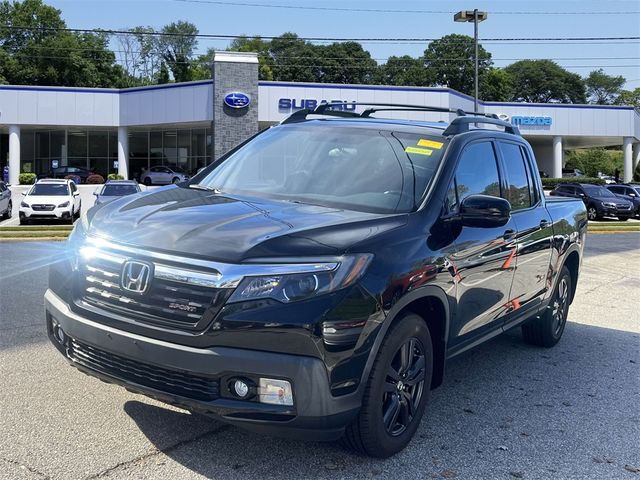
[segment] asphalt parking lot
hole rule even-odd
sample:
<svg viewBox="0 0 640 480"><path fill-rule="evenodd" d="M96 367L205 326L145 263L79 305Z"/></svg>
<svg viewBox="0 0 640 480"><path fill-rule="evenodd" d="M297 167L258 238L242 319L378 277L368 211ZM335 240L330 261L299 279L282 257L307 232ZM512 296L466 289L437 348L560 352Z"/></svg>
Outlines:
<svg viewBox="0 0 640 480"><path fill-rule="evenodd" d="M42 309L47 265L55 260L62 243L0 243L0 479L170 478L174 479L213 478L408 478L550 478L601 479L640 478L640 320L637 303L640 296L640 234L632 234L590 235L577 294L563 339L555 348L547 350L524 345L517 330L510 332L450 362L444 385L433 393L429 411L410 446L395 457L382 461L352 455L333 444L303 443L254 435L201 416L189 414L90 378L70 367L45 338Z"/></svg>

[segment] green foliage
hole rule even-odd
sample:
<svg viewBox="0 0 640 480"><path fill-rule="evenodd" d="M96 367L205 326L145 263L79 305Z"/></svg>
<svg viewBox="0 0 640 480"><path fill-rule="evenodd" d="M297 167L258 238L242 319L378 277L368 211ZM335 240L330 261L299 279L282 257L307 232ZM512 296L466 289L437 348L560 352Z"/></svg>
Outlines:
<svg viewBox="0 0 640 480"><path fill-rule="evenodd" d="M257 36L251 37L243 36L233 40L227 49L227 51L243 52L254 52L258 54L259 64L259 76L260 80L273 80L273 60L270 56L269 51L271 42L263 40L261 37Z"/></svg>
<svg viewBox="0 0 640 480"><path fill-rule="evenodd" d="M304 40L298 38L296 34L288 32L278 37L273 39L270 43L269 53L274 62L273 71L274 80L283 81L312 82L318 81L321 77L321 71L319 53L317 48L312 44Z"/></svg>
<svg viewBox="0 0 640 480"><path fill-rule="evenodd" d="M389 57L386 63L379 66L376 77L376 82L385 85L412 86L425 86L430 84L429 77L422 58L414 58L408 55L398 57L394 56Z"/></svg>
<svg viewBox="0 0 640 480"><path fill-rule="evenodd" d="M19 182L19 184L23 185L27 185L34 184L36 180L36 174L32 173L20 173L18 178Z"/></svg>
<svg viewBox="0 0 640 480"><path fill-rule="evenodd" d="M616 170L621 173L623 169L623 155L621 150L607 150L603 148L594 148L592 149L575 150L568 153L566 164L566 168L579 168L586 176L593 177L597 177L598 173L602 173L608 175L615 175Z"/></svg>
<svg viewBox="0 0 640 480"><path fill-rule="evenodd" d="M353 84L361 84L372 83L377 69L377 65L376 61L372 59L368 51L365 51L359 43L351 41L347 42L334 43L324 46L316 46L320 65L320 81L328 83Z"/></svg>
<svg viewBox="0 0 640 480"><path fill-rule="evenodd" d="M504 69L496 68L491 68L480 78L479 95L482 100L505 102L512 100L514 89L513 79L510 73Z"/></svg>
<svg viewBox="0 0 640 480"><path fill-rule="evenodd" d="M466 94L474 95L474 61L475 57L474 38L465 35L451 34L443 37L430 43L424 53L424 63L428 70L433 82L437 85L447 86ZM491 55L480 44L478 48L479 68L479 76L484 76L492 64Z"/></svg>
<svg viewBox="0 0 640 480"><path fill-rule="evenodd" d="M109 48L109 36L101 33L81 33L62 31L66 26L60 15L60 11L44 4L39 0L27 0L11 3L5 0L0 5L0 16L5 26L19 26L28 28L11 29L0 25L0 69L4 82L12 84L72 86L103 87L118 87L123 85L125 76L123 69L115 63L115 55Z"/></svg>
<svg viewBox="0 0 640 480"><path fill-rule="evenodd" d="M587 89L587 94L590 102L598 104L613 104L619 96L626 81L623 76L611 76L604 73L603 69L591 71L585 80L585 84Z"/></svg>
<svg viewBox="0 0 640 480"><path fill-rule="evenodd" d="M615 103L618 105L624 105L633 106L637 109L640 109L640 87L636 87L633 91L627 90L622 90L618 96Z"/></svg>
<svg viewBox="0 0 640 480"><path fill-rule="evenodd" d="M505 71L512 76L514 88L513 100L525 102L544 103L552 102L565 103L586 103L585 84L579 75L570 72L550 60L522 60L505 67Z"/></svg>
<svg viewBox="0 0 640 480"><path fill-rule="evenodd" d="M121 175L112 173L108 175L107 179L110 180L122 180L125 178Z"/></svg>
<svg viewBox="0 0 640 480"><path fill-rule="evenodd" d="M554 178L542 178L542 184L545 189L551 189L555 188L558 184L567 183L580 183L600 185L604 185L607 183L605 181L599 178L595 177L588 177L585 176L581 177L576 177Z"/></svg>
<svg viewBox="0 0 640 480"><path fill-rule="evenodd" d="M158 49L162 58L171 71L176 82L183 82L192 80L191 71L191 62L194 51L197 45L197 39L198 29L194 24L184 21L178 21L167 25L162 28L162 34L159 38Z"/></svg>

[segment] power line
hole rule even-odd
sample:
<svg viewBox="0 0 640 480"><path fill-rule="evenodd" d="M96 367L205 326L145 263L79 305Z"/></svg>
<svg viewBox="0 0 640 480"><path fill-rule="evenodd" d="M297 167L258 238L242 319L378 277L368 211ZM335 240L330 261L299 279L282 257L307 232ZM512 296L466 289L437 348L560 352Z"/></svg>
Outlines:
<svg viewBox="0 0 640 480"><path fill-rule="evenodd" d="M289 9L304 10L325 11L356 12L408 14L452 14L456 11L444 10L409 10L387 9L332 7L273 4L268 4L244 2L233 2L217 0L171 0L176 2L189 3L211 4L225 6L232 6L253 7L277 9ZM640 14L638 11L566 11L562 12L554 11L491 11L490 15L629 15Z"/></svg>
<svg viewBox="0 0 640 480"><path fill-rule="evenodd" d="M0 27L12 30L59 31L78 33L89 33L113 35L132 35L170 37L184 37L203 38L227 40L252 38L246 35L218 34L196 34L168 33L157 31L134 32L130 30L102 29L64 28L6 25ZM578 41L582 42L601 41L640 41L640 36L620 36L618 37L539 37L485 38L479 40L483 42L519 42L528 41L547 42ZM291 40L316 41L349 42L349 41L360 42L430 42L441 38L359 38L337 37L297 37ZM281 39L281 36L260 36L260 38L266 40Z"/></svg>

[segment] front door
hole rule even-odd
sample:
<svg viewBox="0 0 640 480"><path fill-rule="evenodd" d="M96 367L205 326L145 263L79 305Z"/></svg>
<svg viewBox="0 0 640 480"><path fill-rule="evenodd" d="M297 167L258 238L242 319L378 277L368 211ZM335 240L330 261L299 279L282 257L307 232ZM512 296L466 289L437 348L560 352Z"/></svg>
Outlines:
<svg viewBox="0 0 640 480"><path fill-rule="evenodd" d="M509 295L514 274L516 246L516 227L511 219L507 224L501 227L481 228L462 226L454 242L456 253L449 258L455 276L457 303L457 307L451 327L450 344L453 348L463 347L492 330L498 331L509 308ZM501 196L501 184L494 144L490 141L480 141L466 146L462 152L458 162L454 183L449 191L447 210L455 213L464 197L474 194Z"/></svg>

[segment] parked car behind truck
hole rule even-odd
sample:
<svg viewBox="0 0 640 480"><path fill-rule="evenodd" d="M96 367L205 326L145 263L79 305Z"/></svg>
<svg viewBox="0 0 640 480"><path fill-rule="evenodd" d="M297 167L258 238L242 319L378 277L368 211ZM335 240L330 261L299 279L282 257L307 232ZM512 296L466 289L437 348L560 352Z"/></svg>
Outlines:
<svg viewBox="0 0 640 480"><path fill-rule="evenodd" d="M427 407L430 391L442 384L447 360L506 330L520 326L526 342L549 348L562 337L578 279L586 231L586 210L580 199L544 198L532 149L514 126L494 118L462 115L448 124L372 118L382 108L459 113L436 107L374 106L349 118L324 106L299 112L241 145L185 183L125 197L91 209L70 236L68 261L53 264L45 300L48 337L72 365L89 375L250 430L304 439L341 440L350 448L371 456L387 457L404 448L414 434ZM476 124L505 130L472 128Z"/></svg>

